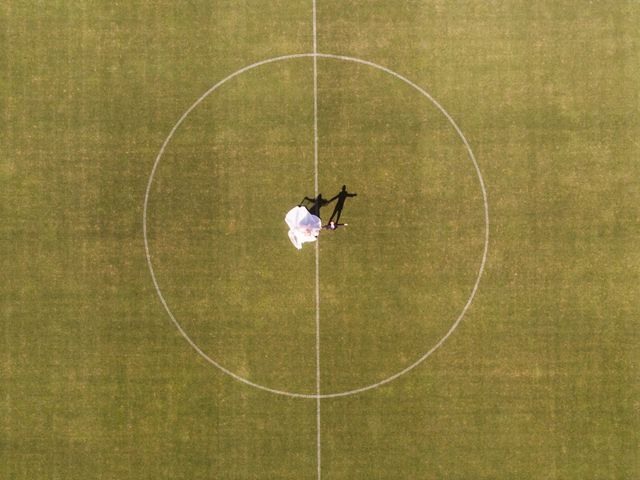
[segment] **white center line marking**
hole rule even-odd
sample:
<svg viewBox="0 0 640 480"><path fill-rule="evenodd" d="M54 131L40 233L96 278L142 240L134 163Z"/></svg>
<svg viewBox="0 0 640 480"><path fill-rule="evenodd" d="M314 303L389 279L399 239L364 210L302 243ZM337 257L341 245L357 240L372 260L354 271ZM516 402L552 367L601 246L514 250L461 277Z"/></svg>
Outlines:
<svg viewBox="0 0 640 480"><path fill-rule="evenodd" d="M315 246L315 271L316 327L316 426L317 437L316 439L317 453L317 479L321 480L321 408L320 345L320 291L319 284L320 280L319 273L319 239ZM312 0L313 20L313 87L314 109L314 186L315 198L317 198L319 193L318 178L318 99L317 76L317 45L316 16L316 0Z"/></svg>

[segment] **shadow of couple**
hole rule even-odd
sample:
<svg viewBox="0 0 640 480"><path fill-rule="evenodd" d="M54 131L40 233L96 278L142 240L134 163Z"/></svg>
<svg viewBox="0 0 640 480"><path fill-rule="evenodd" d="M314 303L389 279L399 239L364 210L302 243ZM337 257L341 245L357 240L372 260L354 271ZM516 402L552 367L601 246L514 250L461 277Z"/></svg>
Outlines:
<svg viewBox="0 0 640 480"><path fill-rule="evenodd" d="M339 193L329 199L325 199L320 192L316 198L304 197L298 206L305 206L310 213L320 218L321 218L320 209L334 202L336 202L333 212L327 224L331 224L333 221L336 225L338 224L344 208L347 198L355 197L358 194L348 192L345 185L343 185Z"/></svg>

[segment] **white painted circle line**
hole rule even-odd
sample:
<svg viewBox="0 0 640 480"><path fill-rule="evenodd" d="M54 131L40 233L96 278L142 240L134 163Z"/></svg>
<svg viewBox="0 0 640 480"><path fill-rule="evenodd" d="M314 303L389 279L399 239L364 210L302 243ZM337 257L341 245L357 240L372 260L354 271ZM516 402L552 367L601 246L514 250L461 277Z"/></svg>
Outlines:
<svg viewBox="0 0 640 480"><path fill-rule="evenodd" d="M195 101L178 120L163 143L153 165L146 188L143 209L143 231L145 252L148 266L157 295L174 325L195 351L209 363L240 382L270 393L299 398L332 398L348 396L374 389L386 384L411 371L423 362L447 340L459 325L470 306L477 292L485 267L488 253L490 228L488 198L484 181L481 172L469 143L456 123L446 110L425 90L404 76L376 63L349 56L319 53L300 53L270 58L251 64L236 71L214 85ZM366 65L389 74L411 86L429 100L447 119L461 139L474 166L481 188L483 200L485 228L483 254L474 286L461 312L445 335L430 349L413 363L400 371L378 382L360 388L334 393L308 394L276 389L259 384L240 376L226 368L206 354L189 336L176 319L163 295L153 269L147 231L147 219L148 203L153 180L164 151L177 130L191 112L209 95L228 81L243 73L263 65L292 59L308 57L328 58Z"/></svg>

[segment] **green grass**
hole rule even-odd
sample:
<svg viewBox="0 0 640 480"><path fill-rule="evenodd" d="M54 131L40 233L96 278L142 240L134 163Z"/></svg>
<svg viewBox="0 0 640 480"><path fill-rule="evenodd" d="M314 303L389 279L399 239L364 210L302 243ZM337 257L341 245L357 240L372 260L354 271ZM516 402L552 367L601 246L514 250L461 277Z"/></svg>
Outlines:
<svg viewBox="0 0 640 480"><path fill-rule="evenodd" d="M490 257L476 297L459 328L425 363L392 383L358 395L322 400L322 472L325 479L627 479L640 477L638 394L639 174L639 5L633 2L405 2L318 0L318 50L356 57L387 66L427 89L452 115L471 144L487 184L491 221ZM0 479L316 479L316 401L269 394L239 383L207 363L182 338L158 300L146 263L142 233L142 207L150 169L164 139L183 112L212 85L240 68L266 58L312 51L311 2L206 2L7 2L0 7L0 162L2 343L0 347ZM208 355L237 374L271 388L314 394L316 386L315 251L311 244L296 252L287 239L284 213L314 189L312 59L300 58L257 67L225 84L194 110L176 132L160 161L149 199L149 245L158 282L177 320ZM324 393L345 391L381 381L415 361L448 330L467 300L481 261L484 230L482 197L477 177L460 139L436 108L409 86L371 67L325 58L318 58L319 192L332 197L344 183L359 196L348 200L342 217L350 227L322 234L320 245L321 387Z"/></svg>

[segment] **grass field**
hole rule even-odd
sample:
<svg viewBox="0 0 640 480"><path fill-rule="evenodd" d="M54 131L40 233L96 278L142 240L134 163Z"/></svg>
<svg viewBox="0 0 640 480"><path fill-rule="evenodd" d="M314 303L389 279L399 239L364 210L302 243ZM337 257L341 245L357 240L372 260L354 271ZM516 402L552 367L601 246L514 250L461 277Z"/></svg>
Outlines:
<svg viewBox="0 0 640 480"><path fill-rule="evenodd" d="M0 5L0 174L2 269L2 331L0 351L0 479L640 479L640 321L640 143L640 3L627 1L578 2L316 1L315 36L312 0L177 2L9 1ZM350 224L297 251L289 242L283 215L305 196L334 197L343 185L358 196L346 200L341 220ZM322 208L323 221L331 215L333 204Z"/></svg>

